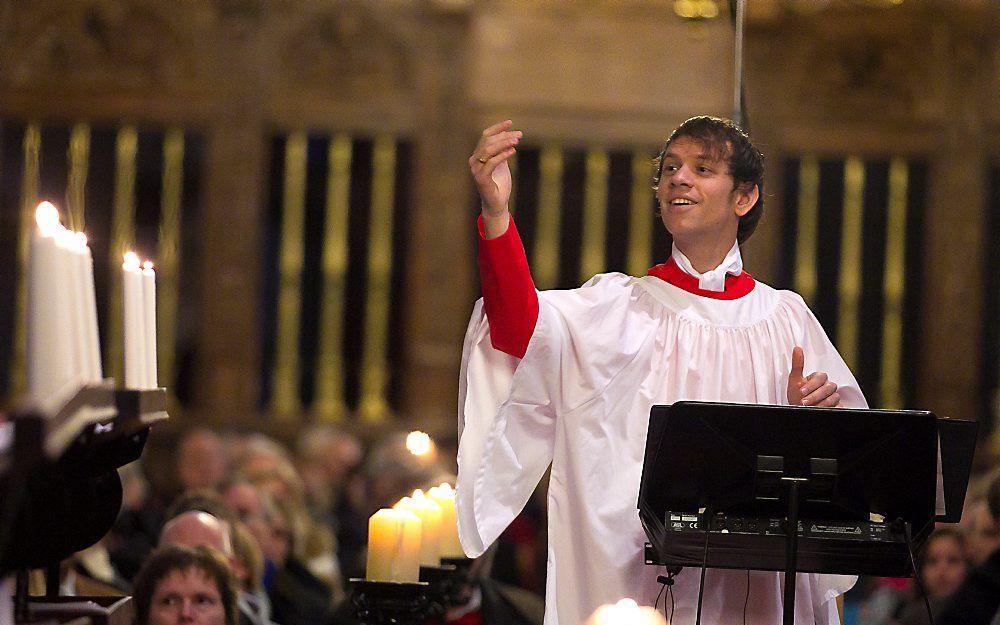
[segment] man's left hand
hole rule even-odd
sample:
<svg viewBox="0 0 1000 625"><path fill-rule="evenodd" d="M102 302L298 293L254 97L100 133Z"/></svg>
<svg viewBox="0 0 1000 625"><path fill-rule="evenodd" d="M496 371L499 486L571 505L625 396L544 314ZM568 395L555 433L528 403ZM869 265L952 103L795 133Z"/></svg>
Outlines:
<svg viewBox="0 0 1000 625"><path fill-rule="evenodd" d="M836 407L840 405L840 395L837 391L838 385L828 380L826 372L815 372L803 377L804 359L804 353L801 347L795 346L792 353L792 364L787 387L787 397L790 405Z"/></svg>

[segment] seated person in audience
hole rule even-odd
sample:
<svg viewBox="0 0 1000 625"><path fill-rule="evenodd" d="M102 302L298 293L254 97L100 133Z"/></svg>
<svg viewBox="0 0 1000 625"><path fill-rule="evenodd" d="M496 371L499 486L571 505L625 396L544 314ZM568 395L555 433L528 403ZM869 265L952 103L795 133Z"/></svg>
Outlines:
<svg viewBox="0 0 1000 625"><path fill-rule="evenodd" d="M237 616L235 582L230 569L218 556L208 549L173 546L156 550L143 566L135 580L133 602L135 608L137 625L237 625Z"/></svg>
<svg viewBox="0 0 1000 625"><path fill-rule="evenodd" d="M968 562L965 557L964 535L957 527L943 526L933 532L923 547L918 563L920 579L933 615L940 614L942 603L955 592L965 579L968 569ZM922 596L918 596L903 607L897 620L898 625L929 625L930 621L927 614L927 609Z"/></svg>
<svg viewBox="0 0 1000 625"><path fill-rule="evenodd" d="M965 580L946 601L939 618L935 618L936 625L988 625L994 621L1000 610L1000 539L997 535L997 528L1000 523L1000 476L995 476L989 484L986 497L986 510L989 516L980 520L984 522L985 533L980 536L980 548L985 550L985 558L972 569Z"/></svg>
<svg viewBox="0 0 1000 625"><path fill-rule="evenodd" d="M227 473L227 456L221 439L212 431L202 428L197 428L186 433L181 439L177 447L176 460L177 477L182 490L215 488Z"/></svg>
<svg viewBox="0 0 1000 625"><path fill-rule="evenodd" d="M247 590L241 582L249 577L248 571L243 560L236 556L232 534L233 525L206 512L190 510L180 514L166 523L160 538L160 547L173 546L182 546L190 548L211 548L226 560L237 582L237 601L240 625L268 625L270 621L270 606L264 593L255 594Z"/></svg>

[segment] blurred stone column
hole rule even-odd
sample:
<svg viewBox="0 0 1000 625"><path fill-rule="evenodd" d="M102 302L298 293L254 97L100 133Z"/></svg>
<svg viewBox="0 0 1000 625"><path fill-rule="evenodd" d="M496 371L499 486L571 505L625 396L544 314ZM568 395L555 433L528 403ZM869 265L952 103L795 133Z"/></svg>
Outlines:
<svg viewBox="0 0 1000 625"><path fill-rule="evenodd" d="M261 237L260 228L263 222L263 181L265 177L265 145L262 98L264 92L261 68L265 67L260 40L259 8L255 2L231 2L220 5L221 16L216 34L221 45L214 46L218 94L216 114L208 134L206 172L200 236L200 287L199 346L196 363L195 390L198 412L216 422L232 423L259 412L260 344L259 301L260 293Z"/></svg>
<svg viewBox="0 0 1000 625"><path fill-rule="evenodd" d="M930 152L924 232L921 319L921 353L917 384L917 406L947 417L973 419L980 415L980 366L983 314L984 245L986 241L984 180L987 160L988 64L981 61L989 56L994 36L977 32L969 25L943 20L936 27L933 40L929 43L932 66L928 83L938 83L949 118L941 128L937 144Z"/></svg>
<svg viewBox="0 0 1000 625"><path fill-rule="evenodd" d="M454 423L462 339L476 294L473 285L476 262L473 248L475 219L471 185L466 161L477 136L469 130L466 76L466 41L468 34L466 9L457 3L453 10L440 9L431 21L420 55L418 104L419 118L414 138L411 197L413 202L409 226L409 253L407 261L407 340L403 393L400 404L409 416L422 421L436 419Z"/></svg>

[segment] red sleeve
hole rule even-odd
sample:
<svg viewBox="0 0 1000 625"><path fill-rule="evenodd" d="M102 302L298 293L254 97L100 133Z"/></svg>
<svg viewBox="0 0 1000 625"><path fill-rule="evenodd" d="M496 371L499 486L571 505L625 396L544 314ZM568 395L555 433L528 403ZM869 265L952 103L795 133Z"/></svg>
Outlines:
<svg viewBox="0 0 1000 625"><path fill-rule="evenodd" d="M512 218L506 233L493 239L486 239L481 215L478 221L479 239L479 252L478 259L485 311L491 332L491 342L494 348L519 358L524 356L538 317L538 300L522 243Z"/></svg>

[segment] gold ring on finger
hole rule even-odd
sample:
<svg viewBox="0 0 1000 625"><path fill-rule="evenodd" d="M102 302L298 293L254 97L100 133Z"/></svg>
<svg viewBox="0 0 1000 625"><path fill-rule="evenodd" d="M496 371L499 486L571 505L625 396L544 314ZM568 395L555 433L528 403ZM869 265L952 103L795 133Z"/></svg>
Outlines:
<svg viewBox="0 0 1000 625"><path fill-rule="evenodd" d="M479 163L484 164L487 162L487 159L483 157L482 157L477 158L477 159Z"/></svg>

